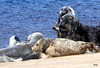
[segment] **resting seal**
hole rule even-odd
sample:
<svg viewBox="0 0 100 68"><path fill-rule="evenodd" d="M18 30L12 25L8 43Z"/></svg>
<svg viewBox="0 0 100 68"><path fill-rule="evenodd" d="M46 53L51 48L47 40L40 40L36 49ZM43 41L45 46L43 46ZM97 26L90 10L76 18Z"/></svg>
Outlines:
<svg viewBox="0 0 100 68"><path fill-rule="evenodd" d="M45 40L44 39L43 35L41 33L37 32L32 34L32 38L28 43L24 44L20 44L9 47L0 49L0 55L5 55L9 57L18 58L27 56L31 54L35 51L41 51L42 48L41 48L44 43Z"/></svg>
<svg viewBox="0 0 100 68"><path fill-rule="evenodd" d="M87 52L88 49L91 49L96 51L97 50L94 44L95 43L89 42L75 41L67 39L62 38L58 38L54 40L50 43L50 45L46 51L46 55L49 57L53 57L66 56L71 55L84 54L86 52Z"/></svg>

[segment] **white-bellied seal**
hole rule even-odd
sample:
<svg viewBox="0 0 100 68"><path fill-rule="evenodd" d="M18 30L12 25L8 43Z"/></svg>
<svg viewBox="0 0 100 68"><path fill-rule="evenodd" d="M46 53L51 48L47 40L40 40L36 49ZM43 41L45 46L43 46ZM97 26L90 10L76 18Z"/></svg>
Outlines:
<svg viewBox="0 0 100 68"><path fill-rule="evenodd" d="M60 38L58 38L54 40L50 43L50 45L46 51L46 55L49 57L53 57L66 56L71 55L84 54L86 52L87 52L88 49L91 49L96 51L97 50L94 44L95 43L89 42L75 41L68 39Z"/></svg>

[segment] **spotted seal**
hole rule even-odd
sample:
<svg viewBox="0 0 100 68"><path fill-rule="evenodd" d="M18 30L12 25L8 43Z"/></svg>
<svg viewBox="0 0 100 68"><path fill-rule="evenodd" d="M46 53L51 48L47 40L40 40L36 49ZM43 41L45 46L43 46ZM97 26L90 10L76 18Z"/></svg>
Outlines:
<svg viewBox="0 0 100 68"><path fill-rule="evenodd" d="M71 55L84 54L86 51L87 53L88 48L89 49L95 50L95 53L97 49L96 48L94 43L90 42L76 41L71 40L69 39L61 38L57 38L51 42L50 45L46 51L46 55L49 57L53 57L66 56Z"/></svg>

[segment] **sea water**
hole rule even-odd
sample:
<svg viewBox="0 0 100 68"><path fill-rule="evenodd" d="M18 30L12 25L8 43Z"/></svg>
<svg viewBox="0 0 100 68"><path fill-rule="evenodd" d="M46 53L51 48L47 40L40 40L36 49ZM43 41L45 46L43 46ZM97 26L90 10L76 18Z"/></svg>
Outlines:
<svg viewBox="0 0 100 68"><path fill-rule="evenodd" d="M7 47L9 44L9 40L11 36L16 35L23 41L25 41L27 39L28 35L29 35L35 32L41 32L44 36L46 38L57 38L57 34L52 28L53 26L58 20L59 13L60 9L64 6L68 6L72 7L75 11L76 16L77 16L81 23L85 24L86 25L98 26L100 22L100 0L0 0L0 48Z"/></svg>

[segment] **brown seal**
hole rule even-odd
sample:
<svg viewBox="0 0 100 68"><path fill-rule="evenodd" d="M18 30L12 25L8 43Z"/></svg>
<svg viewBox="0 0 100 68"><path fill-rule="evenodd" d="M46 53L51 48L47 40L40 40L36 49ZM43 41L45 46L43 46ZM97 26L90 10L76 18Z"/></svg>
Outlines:
<svg viewBox="0 0 100 68"><path fill-rule="evenodd" d="M96 52L96 48L94 44L95 43L89 42L75 41L67 39L62 38L58 38L54 40L50 43L50 45L46 51L46 55L49 57L54 57L65 56L72 55L83 54L89 49L95 50Z"/></svg>

